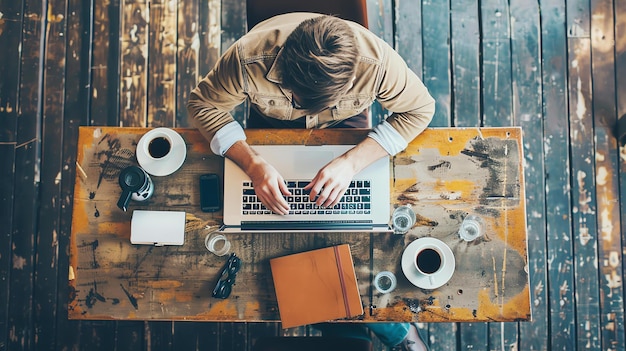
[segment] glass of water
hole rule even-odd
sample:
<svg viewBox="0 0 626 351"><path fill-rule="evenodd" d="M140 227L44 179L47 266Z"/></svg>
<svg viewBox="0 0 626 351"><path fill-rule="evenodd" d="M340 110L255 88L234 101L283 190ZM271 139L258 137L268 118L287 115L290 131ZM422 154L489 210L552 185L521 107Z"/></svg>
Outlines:
<svg viewBox="0 0 626 351"><path fill-rule="evenodd" d="M407 204L398 207L393 211L392 216L392 226L395 234L404 234L408 232L412 228L416 221L416 216L411 206Z"/></svg>

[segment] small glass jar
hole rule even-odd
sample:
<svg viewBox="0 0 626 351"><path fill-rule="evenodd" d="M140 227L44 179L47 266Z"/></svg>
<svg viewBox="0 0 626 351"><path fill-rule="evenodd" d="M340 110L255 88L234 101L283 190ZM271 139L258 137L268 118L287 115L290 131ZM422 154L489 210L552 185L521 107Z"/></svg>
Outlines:
<svg viewBox="0 0 626 351"><path fill-rule="evenodd" d="M462 222L458 232L460 237L465 241L470 242L475 240L484 235L484 226L483 222L481 218L475 215L467 215Z"/></svg>
<svg viewBox="0 0 626 351"><path fill-rule="evenodd" d="M205 245L207 249L214 254L218 256L223 256L227 254L230 250L231 244L223 234L219 232L210 232L205 238Z"/></svg>
<svg viewBox="0 0 626 351"><path fill-rule="evenodd" d="M405 234L412 228L416 221L416 216L411 206L407 204L398 207L393 211L392 216L392 226L395 234Z"/></svg>

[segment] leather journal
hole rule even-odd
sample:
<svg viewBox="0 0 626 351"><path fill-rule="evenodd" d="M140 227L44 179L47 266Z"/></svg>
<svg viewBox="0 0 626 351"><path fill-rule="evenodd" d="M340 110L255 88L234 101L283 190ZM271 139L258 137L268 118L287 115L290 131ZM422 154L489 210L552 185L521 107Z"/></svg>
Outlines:
<svg viewBox="0 0 626 351"><path fill-rule="evenodd" d="M355 317L363 314L363 309L350 248L348 244L335 246L298 253L276 258L270 260L271 270L283 329L337 319Z"/></svg>

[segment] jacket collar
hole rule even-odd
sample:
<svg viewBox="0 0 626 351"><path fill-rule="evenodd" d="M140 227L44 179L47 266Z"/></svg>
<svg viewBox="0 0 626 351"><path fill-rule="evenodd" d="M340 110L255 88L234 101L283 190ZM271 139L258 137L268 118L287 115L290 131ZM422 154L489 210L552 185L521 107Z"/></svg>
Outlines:
<svg viewBox="0 0 626 351"><path fill-rule="evenodd" d="M265 77L270 81L277 84L282 85L283 80L282 77L282 72L280 68L279 67L278 63L283 53L283 47L281 47L275 58L273 63Z"/></svg>

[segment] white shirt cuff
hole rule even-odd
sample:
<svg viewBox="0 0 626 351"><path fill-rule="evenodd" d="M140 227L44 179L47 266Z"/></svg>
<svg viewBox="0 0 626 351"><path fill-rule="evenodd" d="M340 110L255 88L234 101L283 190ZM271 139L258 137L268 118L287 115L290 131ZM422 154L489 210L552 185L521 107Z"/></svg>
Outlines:
<svg viewBox="0 0 626 351"><path fill-rule="evenodd" d="M393 156L405 149L408 145L405 139L401 136L399 132L394 129L387 121L383 121L383 122L376 126L368 135L368 137L372 138L382 146L387 152L391 156Z"/></svg>
<svg viewBox="0 0 626 351"><path fill-rule="evenodd" d="M234 121L227 124L216 132L212 139L210 143L210 147L213 153L217 155L223 156L234 143L241 140L246 140L246 136L244 131L241 125L238 122Z"/></svg>

